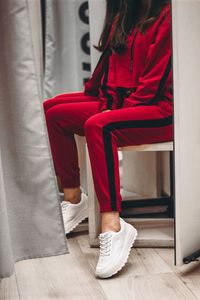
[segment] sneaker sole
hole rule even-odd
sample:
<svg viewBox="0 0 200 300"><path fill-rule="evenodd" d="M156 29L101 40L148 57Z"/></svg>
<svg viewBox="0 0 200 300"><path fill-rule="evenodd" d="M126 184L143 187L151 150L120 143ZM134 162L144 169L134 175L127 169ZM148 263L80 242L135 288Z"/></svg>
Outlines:
<svg viewBox="0 0 200 300"><path fill-rule="evenodd" d="M74 218L71 222L69 226L69 230L68 228L66 232L65 230L65 234L67 234L71 232L74 228L78 226L78 224L82 222L82 221L88 217L88 209L83 209L85 210L81 211L82 212L75 217L77 218Z"/></svg>
<svg viewBox="0 0 200 300"><path fill-rule="evenodd" d="M129 236L128 240L125 245L126 245L127 250L126 254L122 257L123 259L119 265L119 267L113 272L109 274L108 273L105 275L101 275L97 273L95 275L98 277L103 278L107 278L112 276L119 272L125 265L128 260L128 259L131 249L132 248L135 241L138 235L138 234L137 230L133 227L134 230L131 229L131 231L132 231L130 236Z"/></svg>

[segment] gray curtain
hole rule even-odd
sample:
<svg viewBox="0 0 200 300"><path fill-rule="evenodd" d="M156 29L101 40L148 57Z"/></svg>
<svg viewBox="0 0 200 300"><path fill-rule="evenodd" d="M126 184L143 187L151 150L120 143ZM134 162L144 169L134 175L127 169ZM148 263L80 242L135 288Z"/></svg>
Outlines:
<svg viewBox="0 0 200 300"><path fill-rule="evenodd" d="M89 24L88 1L80 0L46 0L46 17L45 40L45 66L44 89L44 98L48 98L57 94L66 93L72 91L78 91L83 89L83 85L85 81L90 75L90 55L89 32Z"/></svg>
<svg viewBox="0 0 200 300"><path fill-rule="evenodd" d="M14 271L14 262L21 260L69 253L63 225L58 188L56 183L53 165L42 106L43 97L41 92L42 64L40 16L40 0L0 0L0 102L0 277L10 276Z"/></svg>

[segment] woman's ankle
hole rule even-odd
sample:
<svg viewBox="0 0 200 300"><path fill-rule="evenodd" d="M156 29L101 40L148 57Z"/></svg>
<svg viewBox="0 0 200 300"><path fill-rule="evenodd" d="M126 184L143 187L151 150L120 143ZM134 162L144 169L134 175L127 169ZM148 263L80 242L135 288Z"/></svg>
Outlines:
<svg viewBox="0 0 200 300"><path fill-rule="evenodd" d="M81 192L80 185L79 187L71 188L63 188L64 194L64 201L68 201L74 204L76 204L80 202L81 200Z"/></svg>
<svg viewBox="0 0 200 300"><path fill-rule="evenodd" d="M105 212L101 214L101 231L102 233L110 230L112 231L116 231L116 232L120 230L121 226L120 225L119 212L117 211L114 211L110 212Z"/></svg>

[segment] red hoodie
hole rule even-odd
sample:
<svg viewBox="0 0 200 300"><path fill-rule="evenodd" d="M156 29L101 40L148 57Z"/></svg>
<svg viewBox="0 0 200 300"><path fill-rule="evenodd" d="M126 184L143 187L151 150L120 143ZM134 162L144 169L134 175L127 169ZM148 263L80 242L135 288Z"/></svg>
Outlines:
<svg viewBox="0 0 200 300"><path fill-rule="evenodd" d="M127 39L127 50L120 54L111 52L110 48L104 51L89 81L85 84L84 93L90 95L94 95L100 97L100 111L107 109L117 109L123 107L132 107L138 105L150 105L156 103L166 109L169 114L172 114L172 71L171 64L172 48L171 25L171 15L170 4L166 4L163 8L160 14L153 23L148 28L144 34L140 33L138 30L134 29Z"/></svg>

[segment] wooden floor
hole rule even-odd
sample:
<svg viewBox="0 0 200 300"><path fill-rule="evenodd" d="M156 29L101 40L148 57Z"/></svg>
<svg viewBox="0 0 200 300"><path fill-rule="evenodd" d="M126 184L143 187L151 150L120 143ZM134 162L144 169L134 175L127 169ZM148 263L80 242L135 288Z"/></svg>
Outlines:
<svg viewBox="0 0 200 300"><path fill-rule="evenodd" d="M16 272L13 276L3 279L0 283L0 300L44 300L48 299L71 300L96 300L100 299L123 300L129 299L138 300L176 300L174 299L187 300L200 299L200 262L194 262L179 268L173 266L173 249L160 248L132 248L128 261L124 268L112 278L106 279L98 279L94 276L94 272L98 257L99 252L99 248L90 248L88 240L88 231L77 232L70 233L67 237L70 254L52 257L32 259L18 262L15 265Z"/></svg>

